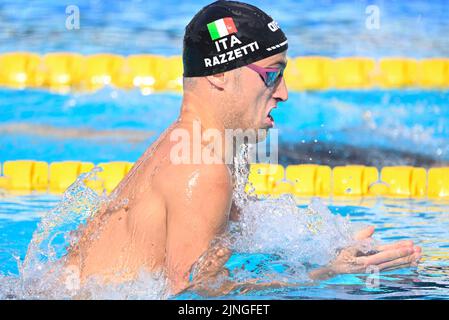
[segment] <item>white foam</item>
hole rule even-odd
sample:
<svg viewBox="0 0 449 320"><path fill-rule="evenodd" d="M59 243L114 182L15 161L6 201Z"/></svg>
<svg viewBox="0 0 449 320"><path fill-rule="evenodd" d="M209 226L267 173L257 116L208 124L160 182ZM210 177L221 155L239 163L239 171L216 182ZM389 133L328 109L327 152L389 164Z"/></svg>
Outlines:
<svg viewBox="0 0 449 320"><path fill-rule="evenodd" d="M80 288L77 278L67 274L70 270L64 267L64 260L60 258L62 247L77 241L77 234L74 230L97 212L99 207L111 199L98 195L84 184L85 179L94 177L100 169L95 167L91 173L81 176L64 194L60 203L42 218L29 246L25 260L19 263L19 277L0 277L0 298L27 299L163 299L169 297L166 277L162 274L152 274L142 271L135 280L119 284L102 284L92 277ZM268 199L254 202L244 191L248 174L248 167L246 161L247 149L244 149L235 162L236 184L234 194L234 200L241 209L241 222L230 224L230 246L233 251L254 254L260 253L278 256L278 261L289 269L278 277L289 277L289 281L307 281L307 266L326 264L335 257L336 250L350 244L352 240L352 228L349 220L338 215L333 215L323 203L315 198L306 209L299 209L291 196L284 196L278 199ZM233 275L238 279L253 277L250 271L243 270ZM64 244L56 244L58 236L65 240ZM267 279L273 279L272 275L266 274Z"/></svg>

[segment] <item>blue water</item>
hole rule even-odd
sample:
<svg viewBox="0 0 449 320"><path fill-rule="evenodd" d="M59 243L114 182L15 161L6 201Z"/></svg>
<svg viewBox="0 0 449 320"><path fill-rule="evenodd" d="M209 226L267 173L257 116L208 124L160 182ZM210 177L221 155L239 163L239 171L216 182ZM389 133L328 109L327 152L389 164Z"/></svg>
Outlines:
<svg viewBox="0 0 449 320"><path fill-rule="evenodd" d="M97 162L119 160L135 161L149 145L178 115L181 98L179 94L157 94L144 96L138 91L126 91L107 88L93 94L74 94L60 95L41 90L0 90L0 161L28 158L47 161L76 160ZM331 148L340 145L376 149L411 150L416 155L426 155L436 162L448 162L448 139L449 118L447 106L449 91L396 90L390 91L371 90L367 91L335 91L300 93L291 93L289 101L280 105L273 113L281 142L289 146L305 143L327 143ZM311 286L296 285L280 290L265 290L244 295L231 295L226 298L304 299L309 298L373 299L409 298L432 299L447 299L449 280L447 271L449 254L449 203L437 203L429 201L395 201L379 200L364 206L360 203L330 204L332 213L351 216L351 221L376 225L376 239L388 242L411 238L424 248L424 260L417 269L403 269L382 274L379 289L366 286L367 275L345 275ZM33 233L42 215L57 205L61 197L46 195L12 196L0 194L0 274L18 274L16 258L23 260ZM246 252L236 252L226 264L232 270L245 266L252 276L262 276L266 274L288 274L289 266L275 255ZM390 156L382 164L400 164ZM175 298L196 298L190 292ZM338 151L332 156L344 158ZM310 162L320 162L319 158Z"/></svg>
<svg viewBox="0 0 449 320"><path fill-rule="evenodd" d="M181 102L181 94L157 94L144 96L138 91L124 91L107 88L96 93L79 95L74 94L60 95L41 90L19 90L0 89L0 162L26 158L46 161L77 160L98 162L119 160L135 161L149 145L178 115ZM335 147L342 144L357 147L366 147L408 152L433 159L434 165L447 164L449 159L449 110L446 105L449 100L449 91L394 90L390 91L373 90L363 91L334 91L299 93L291 91L289 99L272 112L278 129L280 142L289 145L307 143L327 144ZM344 157L343 153L329 147L330 157ZM387 161L377 166L392 164ZM312 158L311 162L320 161Z"/></svg>
<svg viewBox="0 0 449 320"><path fill-rule="evenodd" d="M134 161L178 115L181 98L179 94L157 94L144 96L138 91L125 91L106 88L93 94L55 94L40 90L20 90L0 89L0 161L30 159L47 161L74 160L98 162L119 160ZM273 112L281 143L288 148L297 148L294 154L302 154L307 162L318 163L324 158L303 151L302 145L323 145L330 159L353 163L354 159L344 154L348 149L375 150L366 157L378 155L377 166L409 163L406 156L395 157L400 152L408 152L411 158L425 158L424 166L448 165L449 161L449 91L407 90L369 90L290 93L290 99ZM86 54L105 52L121 54L151 53L167 55L181 55L183 28L197 10L210 1L65 1L48 1L2 0L0 4L0 53L21 50L42 54L57 51L68 51ZM289 38L289 56L318 55L334 57L361 55L376 58L388 56L426 57L449 56L449 6L447 1L344 1L318 0L297 2L293 0L275 2L258 0L252 2L269 12L280 24ZM401 298L448 299L449 217L449 204L429 201L394 200L380 200L364 205L359 203L329 204L332 213L351 216L351 221L376 225L376 239L388 242L403 239L412 239L424 248L424 259L417 269L403 269L382 274L380 287L372 290L366 286L366 275L339 276L316 286L297 286L275 291L263 291L233 298L273 298L282 299L305 298L381 299ZM0 194L0 273L18 275L15 257L23 259L34 230L42 215L56 205L61 197L45 195L15 196ZM265 272L288 272L282 262L272 255L241 252L233 255L228 263L229 268L237 268L243 264L256 275ZM82 24L80 30L66 30L66 5L78 5ZM380 11L380 29L366 28L367 5L377 5ZM283 164L296 163L290 157Z"/></svg>
<svg viewBox="0 0 449 320"><path fill-rule="evenodd" d="M384 200L370 202L330 203L329 207L332 212L344 216L348 215L353 223L371 224L376 226L375 238L382 241L389 242L407 239L412 239L423 248L423 258L418 268L408 268L381 273L378 287L366 286L369 279L367 275L341 275L311 286L295 285L283 289L258 291L243 295L229 295L225 298L256 299L314 299L318 298L333 299L449 299L449 203L411 200ZM18 270L14 256L23 260L29 242L42 214L55 206L61 198L57 196L31 195L27 196L8 196L0 199L0 275L18 275ZM243 266L255 277L267 274L280 274L288 272L288 265L275 254L252 254L248 252L235 252L226 265L231 271L238 270ZM180 299L199 297L191 292L173 298Z"/></svg>
<svg viewBox="0 0 449 320"><path fill-rule="evenodd" d="M0 52L22 50L43 53L58 51L70 51L84 53L110 52L119 54L150 53L169 55L179 55L181 51L184 27L198 10L212 1L196 0L181 1L169 0L164 1L122 0L109 1L93 0L64 0L60 1L18 0L1 0L0 5ZM425 57L449 55L449 19L447 19L448 3L444 0L429 1L423 0L402 1L398 0L356 0L352 1L330 0L308 0L304 1L286 0L271 1L265 0L249 1L258 6L273 16L280 24L289 39L289 55L321 55L334 57L359 55L372 57L393 56ZM67 16L65 12L67 5L78 5L80 13L80 30L67 30L65 26ZM366 9L369 4L378 6L380 20L379 29L370 29L366 27L367 14Z"/></svg>

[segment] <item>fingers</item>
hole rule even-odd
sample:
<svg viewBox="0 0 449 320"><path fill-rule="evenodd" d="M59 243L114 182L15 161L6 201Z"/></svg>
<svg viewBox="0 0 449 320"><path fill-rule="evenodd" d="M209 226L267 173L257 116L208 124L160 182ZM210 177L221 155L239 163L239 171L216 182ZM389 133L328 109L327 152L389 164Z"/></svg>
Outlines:
<svg viewBox="0 0 449 320"><path fill-rule="evenodd" d="M415 246L414 249L415 260L412 263L413 266L417 266L422 257L422 251L421 247L417 246Z"/></svg>
<svg viewBox="0 0 449 320"><path fill-rule="evenodd" d="M356 263L364 266L373 265L378 265L392 261L401 258L410 256L414 253L414 249L409 247L399 247L401 248L386 250L370 256L356 257Z"/></svg>
<svg viewBox="0 0 449 320"><path fill-rule="evenodd" d="M225 264L229 259L232 252L230 249L223 246L218 247L214 248L209 248L205 255L202 256L198 263L197 268L197 274L198 274L196 278L201 279L220 272L223 268Z"/></svg>
<svg viewBox="0 0 449 320"><path fill-rule="evenodd" d="M368 226L368 227L363 229L356 233L354 237L356 241L357 240L361 240L366 239L370 237L371 237L374 232L374 227L372 226Z"/></svg>
<svg viewBox="0 0 449 320"><path fill-rule="evenodd" d="M382 251L395 249L403 247L413 247L413 241L409 240L403 240L391 244L381 245L380 245L375 248L379 251Z"/></svg>
<svg viewBox="0 0 449 320"><path fill-rule="evenodd" d="M397 259L383 263L378 266L380 270L388 271L389 270L401 268L409 267L417 263L421 257L421 252L415 252L415 253L408 256Z"/></svg>
<svg viewBox="0 0 449 320"><path fill-rule="evenodd" d="M224 247L220 248L217 252L217 256L221 258L229 258L232 252L231 249L230 249L226 247Z"/></svg>
<svg viewBox="0 0 449 320"><path fill-rule="evenodd" d="M396 265L392 267L387 267L383 269L380 269L385 272L394 270L399 269L408 268L412 266L414 264L412 263L404 263L406 264Z"/></svg>
<svg viewBox="0 0 449 320"><path fill-rule="evenodd" d="M418 246L413 247L403 247L401 248L388 250L369 257L364 257L358 258L357 263L361 263L365 266L376 265L381 270L389 270L413 265L417 265L422 256L422 249Z"/></svg>

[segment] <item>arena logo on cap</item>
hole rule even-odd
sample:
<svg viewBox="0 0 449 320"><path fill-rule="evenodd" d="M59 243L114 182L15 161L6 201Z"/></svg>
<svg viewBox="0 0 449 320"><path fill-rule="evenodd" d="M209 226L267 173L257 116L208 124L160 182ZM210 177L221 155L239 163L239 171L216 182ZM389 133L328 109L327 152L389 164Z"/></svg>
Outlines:
<svg viewBox="0 0 449 320"><path fill-rule="evenodd" d="M272 22L268 23L268 28L273 32L278 31L276 30L280 29L279 25L274 19Z"/></svg>
<svg viewBox="0 0 449 320"><path fill-rule="evenodd" d="M230 17L226 17L207 24L207 27L210 34L212 40L215 40L223 37L237 32L237 29L232 18Z"/></svg>

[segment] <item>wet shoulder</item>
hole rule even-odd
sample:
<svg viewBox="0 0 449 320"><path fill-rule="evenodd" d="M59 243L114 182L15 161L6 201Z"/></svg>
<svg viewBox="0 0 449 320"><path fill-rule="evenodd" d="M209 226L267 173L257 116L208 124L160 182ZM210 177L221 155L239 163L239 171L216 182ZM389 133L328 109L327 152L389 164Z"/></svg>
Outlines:
<svg viewBox="0 0 449 320"><path fill-rule="evenodd" d="M232 193L232 178L228 167L224 164L180 164L178 165L170 165L159 172L155 180L155 182L162 188L160 189L165 195L176 196L187 195L199 189L206 197L208 192L213 192Z"/></svg>

